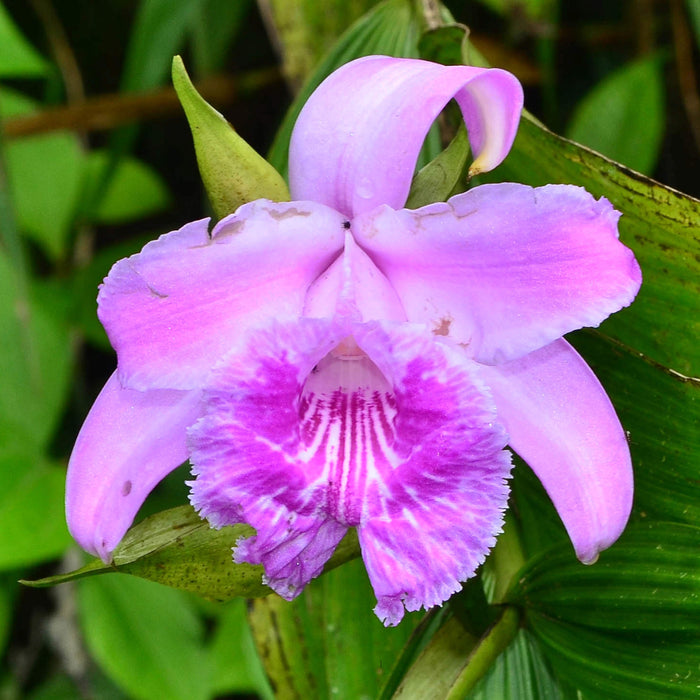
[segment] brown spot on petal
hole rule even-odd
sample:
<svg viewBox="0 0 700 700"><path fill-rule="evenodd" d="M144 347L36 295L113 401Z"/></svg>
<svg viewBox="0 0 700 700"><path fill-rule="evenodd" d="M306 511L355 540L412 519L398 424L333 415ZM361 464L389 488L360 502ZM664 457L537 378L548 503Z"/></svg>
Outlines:
<svg viewBox="0 0 700 700"><path fill-rule="evenodd" d="M129 479L123 483L121 492L124 497L128 496L131 492L132 488L132 483Z"/></svg>
<svg viewBox="0 0 700 700"><path fill-rule="evenodd" d="M443 336L448 336L452 322L452 319L448 317L443 317L440 322L438 326L433 329L433 334Z"/></svg>
<svg viewBox="0 0 700 700"><path fill-rule="evenodd" d="M235 235L241 232L245 227L246 221L243 219L237 219L226 224L225 227L218 231L216 236L211 240L218 240L222 238Z"/></svg>
<svg viewBox="0 0 700 700"><path fill-rule="evenodd" d="M307 211L300 210L295 207L293 207L280 212L273 209L264 209L270 216L272 218L279 221L289 218L298 216L307 217L311 215L311 212Z"/></svg>

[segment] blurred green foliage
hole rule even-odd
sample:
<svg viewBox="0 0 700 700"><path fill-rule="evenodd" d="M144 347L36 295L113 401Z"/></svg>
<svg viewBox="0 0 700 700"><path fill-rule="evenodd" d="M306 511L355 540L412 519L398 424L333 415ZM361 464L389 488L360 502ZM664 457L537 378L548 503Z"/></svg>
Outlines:
<svg viewBox="0 0 700 700"><path fill-rule="evenodd" d="M697 302L699 202L642 177L646 174L690 195L700 195L700 102L697 91L700 2L561 3L556 0L450 2L445 9L426 1L199 0L5 1L0 4L0 473L0 697L61 700L65 698L378 697L426 698L426 687L438 698L641 698L696 697L698 682L699 535ZM210 212L197 170L189 129L169 83L172 56L181 53L201 92L250 143L284 173L289 135L299 109L314 87L335 67L361 54L377 53L457 60L485 60L515 72L526 86L526 106L552 129L603 154L587 151L525 119L510 157L489 179L580 184L623 210L622 237L641 261L646 281L637 303L600 328L571 338L604 382L630 435L638 487L632 524L620 542L586 570L576 562L558 518L541 487L524 465L518 465L513 483L513 516L499 549L519 553L512 582L494 556L484 571L485 592L468 587L441 611L411 615L396 630L385 630L372 614L373 596L359 560L346 563L317 580L292 605L272 597L209 604L187 591L207 589L210 560L184 585L191 561L176 553L184 541L224 566L236 532L211 533L185 505L182 470L161 485L143 512L175 508L143 522L124 543L123 569L137 576L95 575L52 589L18 588L17 579L51 577L83 565L63 520L63 482L68 454L81 421L115 361L95 316L95 288L114 261L138 250L147 240ZM459 134L438 165L428 165L414 181L413 203L428 201L465 188L466 144ZM264 593L258 579L242 583L232 565L218 584L225 595ZM421 166L438 155L444 145L435 129L425 144ZM156 538L177 519L192 526L165 542ZM356 557L357 543L347 541L336 563ZM449 183L433 176L437 167L451 172ZM468 40L458 21L470 25ZM495 619L493 629L476 622Z"/></svg>

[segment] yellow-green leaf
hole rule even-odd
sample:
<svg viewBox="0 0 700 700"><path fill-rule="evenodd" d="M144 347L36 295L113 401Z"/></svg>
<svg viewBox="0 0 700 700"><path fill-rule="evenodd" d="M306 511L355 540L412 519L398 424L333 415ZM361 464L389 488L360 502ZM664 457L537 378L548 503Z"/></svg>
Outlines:
<svg viewBox="0 0 700 700"><path fill-rule="evenodd" d="M95 559L77 571L23 583L35 587L46 587L94 575L115 572L126 573L197 594L208 600L223 601L236 597L250 598L268 595L271 591L262 582L263 567L246 564L233 564L232 549L238 539L253 534L253 530L244 524L214 530L189 506L181 506L152 515L144 520L129 531L115 551L111 566ZM329 570L359 555L359 546L353 530L340 544L325 569Z"/></svg>
<svg viewBox="0 0 700 700"><path fill-rule="evenodd" d="M217 216L221 218L234 211L242 204L256 199L265 198L275 201L289 201L287 186L279 173L239 136L225 118L200 96L188 76L181 58L177 56L173 59L172 74L173 83L190 125L201 176L212 206Z"/></svg>

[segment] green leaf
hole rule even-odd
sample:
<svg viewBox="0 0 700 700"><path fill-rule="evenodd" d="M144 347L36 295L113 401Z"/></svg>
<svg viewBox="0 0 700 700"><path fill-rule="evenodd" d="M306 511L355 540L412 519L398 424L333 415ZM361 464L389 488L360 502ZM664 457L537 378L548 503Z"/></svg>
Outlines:
<svg viewBox="0 0 700 700"><path fill-rule="evenodd" d="M268 156L269 161L282 173L286 174L289 142L294 125L301 109L320 82L334 70L353 59L366 55L379 54L394 56L417 57L418 53L417 47L420 27L411 3L407 0L386 0L377 5L354 24L346 31L306 81L287 113ZM437 148L430 157L437 155Z"/></svg>
<svg viewBox="0 0 700 700"><path fill-rule="evenodd" d="M659 155L665 127L664 83L662 62L658 56L650 56L619 69L609 75L596 86L578 105L567 130L568 137L640 172L649 174L653 171Z"/></svg>
<svg viewBox="0 0 700 700"><path fill-rule="evenodd" d="M107 565L99 560L94 560L75 572L22 583L35 587L45 587L100 574L115 572L127 573L196 594L208 600L225 601L235 597L255 597L268 595L271 591L262 582L262 567L233 563L231 551L238 539L254 533L248 526L238 525L215 530L202 520L190 506L181 506L150 516L129 530L113 554L113 564ZM359 547L354 531L341 542L325 569L329 570L359 555Z"/></svg>
<svg viewBox="0 0 700 700"><path fill-rule="evenodd" d="M81 625L89 651L108 675L132 697L138 699L168 698L174 700L206 700L209 696L209 670L203 644L203 627L194 609L186 596L177 591L131 577L102 577L81 581L79 589L79 608Z"/></svg>
<svg viewBox="0 0 700 700"><path fill-rule="evenodd" d="M84 176L84 157L78 138L70 132L56 132L45 134L14 139L4 146L9 187L19 228L40 245L45 254L55 260L65 255ZM4 117L32 112L37 108L37 103L15 91L3 88L0 94L0 116Z"/></svg>
<svg viewBox="0 0 700 700"><path fill-rule="evenodd" d="M358 560L333 571L308 585L297 599L289 603L276 596L254 600L250 615L253 632L265 667L280 700L335 697L360 698L376 697L384 675L389 669L420 617L417 613L410 613L398 627L385 629L372 611L376 601L362 563Z"/></svg>
<svg viewBox="0 0 700 700"><path fill-rule="evenodd" d="M426 30L421 34L418 45L421 58L446 65L459 65L466 62L465 57L469 50L470 45L468 41L469 29L465 25L451 21L451 17L438 27ZM463 121L460 113L460 120Z"/></svg>
<svg viewBox="0 0 700 700"><path fill-rule="evenodd" d="M465 126L461 126L454 138L445 150L420 170L413 178L409 195L405 207L409 209L416 209L431 203L448 199L451 194L462 180L466 182L467 165L469 150L468 138Z"/></svg>
<svg viewBox="0 0 700 700"><path fill-rule="evenodd" d="M465 661L478 642L478 638L467 632L458 620L452 617L436 632L403 678L392 698L404 698L408 700L418 700L425 697L444 698L448 697L451 685L464 667Z"/></svg>
<svg viewBox="0 0 700 700"><path fill-rule="evenodd" d="M266 700L273 700L274 696L267 680L253 640L246 613L246 602L240 598L226 604L218 617L216 630L208 650L213 672L212 691L215 695L253 693Z"/></svg>
<svg viewBox="0 0 700 700"><path fill-rule="evenodd" d="M0 394L0 443L6 450L13 446L23 452L33 453L32 448L43 448L56 428L69 387L71 368L71 346L67 328L45 308L34 301L31 288L26 290L17 278L16 271L4 253L0 250L0 371L2 383Z"/></svg>
<svg viewBox="0 0 700 700"><path fill-rule="evenodd" d="M700 0L686 0L686 5L691 21L695 35L696 45L700 46Z"/></svg>
<svg viewBox="0 0 700 700"><path fill-rule="evenodd" d="M150 516L129 530L113 554L113 563L108 565L96 559L76 571L31 582L22 582L35 587L44 587L105 573L115 572L128 573L182 590L193 592L209 600L226 600L237 596L250 597L269 594L269 590L262 583L262 568L244 564L234 565L231 556L231 549L238 538L253 533L247 526L236 526L214 530L188 506L182 506Z"/></svg>
<svg viewBox="0 0 700 700"><path fill-rule="evenodd" d="M364 13L376 4L376 0L348 0L333 3L332 9L325 3L320 3L315 0L266 0L261 4L268 26L273 28L277 45L281 48L284 74L292 85L298 86L304 81L325 53L331 48L338 36Z"/></svg>
<svg viewBox="0 0 700 700"><path fill-rule="evenodd" d="M678 637L690 634L700 640L700 563L697 554L700 531L697 527L672 523L633 523L614 546L602 553L598 562L591 566L581 566L569 546L558 546L531 560L521 572L517 584L509 596L510 601L521 605L534 614L557 620L613 631L660 632Z"/></svg>
<svg viewBox="0 0 700 700"><path fill-rule="evenodd" d="M15 139L6 146L6 155L9 184L19 225L23 232L37 242L48 256L55 260L65 255L74 215L81 188L83 173L83 155L76 137L68 133L55 133Z"/></svg>
<svg viewBox="0 0 700 700"><path fill-rule="evenodd" d="M0 116L3 120L37 111L39 110L40 106L38 102L23 94L4 85L0 87Z"/></svg>
<svg viewBox="0 0 700 700"><path fill-rule="evenodd" d="M388 670L413 629L423 616L423 612L409 613L398 627L389 629L384 627L372 611L377 601L360 558L336 570L319 580L317 588L322 590L322 612L319 621L323 626L324 667L331 694L347 693L349 697L375 697L383 679L383 674ZM305 603L315 610L312 593ZM356 644L360 638L363 644Z"/></svg>
<svg viewBox="0 0 700 700"><path fill-rule="evenodd" d="M699 682L697 659L700 654L700 644L686 638L668 639L600 632L592 628L558 622L542 617L532 617L529 622L532 631L537 637L558 675L577 688L586 700L664 700L696 697Z"/></svg>
<svg viewBox="0 0 700 700"><path fill-rule="evenodd" d="M39 77L44 76L48 73L49 65L22 35L5 8L0 2L0 48L0 78L11 77Z"/></svg>
<svg viewBox="0 0 700 700"><path fill-rule="evenodd" d="M632 455L635 475L635 503L633 518L672 520L692 524L700 522L700 482L696 476L700 459L700 431L698 427L698 409L700 397L700 381L684 378L662 368L631 350L592 331L575 333L570 339L588 361L606 389L627 432Z"/></svg>
<svg viewBox="0 0 700 700"><path fill-rule="evenodd" d="M207 0L141 0L126 54L125 66L121 82L122 91L143 91L162 85L166 82L172 61L172 57L180 51L186 36L193 24L199 10Z"/></svg>
<svg viewBox="0 0 700 700"><path fill-rule="evenodd" d="M40 685L27 695L22 697L23 700L76 700L76 698L95 698L101 700L133 700L132 696L128 696L108 677L96 666L96 665L92 664L88 667L86 674L76 679L72 679L64 673L57 674L56 672L48 678L46 682Z"/></svg>
<svg viewBox="0 0 700 700"><path fill-rule="evenodd" d="M138 92L150 90L164 84L168 78L173 56L180 51L200 9L208 0L141 0L126 52L125 64L120 85L123 92ZM120 161L133 147L138 131L138 124L118 128L110 134L108 150L109 156L106 166L93 184L94 199L83 202L83 209L89 213L96 209Z"/></svg>
<svg viewBox="0 0 700 700"><path fill-rule="evenodd" d="M511 485L510 512L517 517L518 535L526 556L531 557L559 542L571 544L560 518L552 502L539 480L528 465L515 454L513 461L515 466L510 484ZM504 582L498 579L499 589ZM488 558L487 567L491 564Z"/></svg>
<svg viewBox="0 0 700 700"><path fill-rule="evenodd" d="M481 4L502 15L507 16L511 16L516 19L521 23L525 20L534 21L551 20L554 12L557 6L557 0L478 0Z"/></svg>
<svg viewBox="0 0 700 700"><path fill-rule="evenodd" d="M27 696L27 700L74 700L79 696L79 692L74 683L66 675L52 675L48 680L40 685Z"/></svg>
<svg viewBox="0 0 700 700"><path fill-rule="evenodd" d="M467 697L470 700L544 700L561 700L564 696L558 682L554 676L537 642L529 631L520 629L514 640L497 659L484 677Z"/></svg>
<svg viewBox="0 0 700 700"><path fill-rule="evenodd" d="M528 626L537 637L556 671L585 693L608 698L638 698L695 697L700 677L697 659L700 654L700 567L697 554L700 529L692 526L659 522L632 524L617 544L602 554L598 563L585 568L575 560L569 546L558 546L527 564L510 596L511 601L525 607Z"/></svg>
<svg viewBox="0 0 700 700"><path fill-rule="evenodd" d="M64 493L65 469L49 466L37 457L32 457L25 453L3 453L0 457L0 481L4 484L0 501L0 570L13 569L42 562L59 556L72 542L65 523L64 508Z"/></svg>
<svg viewBox="0 0 700 700"><path fill-rule="evenodd" d="M220 219L234 211L242 204L260 198L266 198L276 201L289 201L289 193L286 185L279 173L240 137L226 120L200 96L189 79L181 58L177 55L172 64L172 77L174 86L188 119L192 132L200 173L214 211Z"/></svg>
<svg viewBox="0 0 700 700"><path fill-rule="evenodd" d="M426 697L444 698L454 700L465 698L492 666L501 653L510 645L518 631L519 617L516 608L503 607L493 625L480 637L468 632L457 617L450 618L433 637L409 670L393 697L402 700L419 700Z"/></svg>
<svg viewBox="0 0 700 700"><path fill-rule="evenodd" d="M404 677L418 656L425 648L435 634L451 616L451 610L449 605L434 608L428 611L414 628L394 662L389 673L384 678L377 700L388 700L393 697Z"/></svg>
<svg viewBox="0 0 700 700"><path fill-rule="evenodd" d="M76 698L96 698L100 700L133 700L124 693L105 675L95 665L91 664L86 675L82 675L77 679L72 679L64 673L53 673L46 681L35 688L32 682L32 692L26 695L22 695L22 700L76 700Z"/></svg>
<svg viewBox="0 0 700 700"><path fill-rule="evenodd" d="M170 197L162 178L149 166L133 157L124 157L118 163L96 207L90 214L92 222L103 224L118 224L138 219L165 209L170 202ZM82 197L87 201L93 201L96 197L95 187L101 173L108 167L109 157L108 152L99 150L90 152L86 161L85 181L86 191Z"/></svg>
<svg viewBox="0 0 700 700"><path fill-rule="evenodd" d="M246 26L246 21L253 5L252 0L206 0L199 4L199 10L194 22L191 26L193 61L195 68L195 74L201 76L210 74L222 68L227 56L230 52L236 37Z"/></svg>

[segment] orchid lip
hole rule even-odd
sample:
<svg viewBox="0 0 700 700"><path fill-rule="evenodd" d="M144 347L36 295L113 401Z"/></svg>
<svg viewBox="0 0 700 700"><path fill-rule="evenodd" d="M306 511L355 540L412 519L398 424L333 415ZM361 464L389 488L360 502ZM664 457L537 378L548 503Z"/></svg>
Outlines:
<svg viewBox="0 0 700 700"><path fill-rule="evenodd" d="M205 416L190 431L190 446L196 479L192 484L192 504L217 527L243 520L256 528L257 535L239 544L234 559L264 565L269 584L284 597L293 597L308 580L297 579L299 566L306 572L320 572L343 530L355 526L360 534L364 558L379 601L387 624L397 624L402 614L390 601L442 602L483 560L501 526L511 460L503 450L506 439L488 395L478 379L476 366L447 344L436 342L428 329L408 324L354 323L348 335L345 324L325 319L302 319L297 323L260 329L242 354L236 353L218 367L205 394ZM424 571L426 556L443 561L433 575ZM462 544L453 552L455 536L447 531L465 527ZM441 513L437 529L426 520L432 512ZM352 355L338 353L339 346L350 342ZM326 532L330 540L313 544L319 532ZM385 530L386 523L395 523L394 536Z"/></svg>

